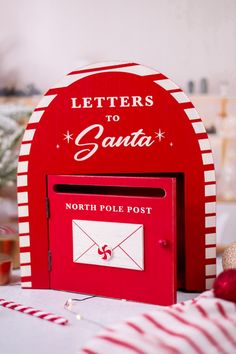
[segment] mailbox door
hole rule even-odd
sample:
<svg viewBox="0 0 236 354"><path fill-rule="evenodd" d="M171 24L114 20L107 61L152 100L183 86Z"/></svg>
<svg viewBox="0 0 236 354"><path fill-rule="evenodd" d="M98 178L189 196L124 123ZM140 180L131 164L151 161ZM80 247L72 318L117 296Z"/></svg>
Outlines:
<svg viewBox="0 0 236 354"><path fill-rule="evenodd" d="M49 225L49 240L51 260L51 273L50 280L52 289L63 290L144 302L163 305L169 305L174 303L176 299L176 197L175 178L133 177L87 176L48 176L48 195L50 208Z"/></svg>

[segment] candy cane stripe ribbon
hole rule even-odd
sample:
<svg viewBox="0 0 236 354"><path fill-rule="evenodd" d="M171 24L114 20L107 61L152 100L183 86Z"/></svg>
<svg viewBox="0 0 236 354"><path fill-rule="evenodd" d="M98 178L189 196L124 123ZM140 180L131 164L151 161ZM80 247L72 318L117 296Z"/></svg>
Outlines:
<svg viewBox="0 0 236 354"><path fill-rule="evenodd" d="M68 320L62 317L50 313L35 309L31 307L27 307L16 303L7 301L3 299L0 299L0 306L7 308L36 317L42 319L52 322L62 325L66 325L68 322Z"/></svg>

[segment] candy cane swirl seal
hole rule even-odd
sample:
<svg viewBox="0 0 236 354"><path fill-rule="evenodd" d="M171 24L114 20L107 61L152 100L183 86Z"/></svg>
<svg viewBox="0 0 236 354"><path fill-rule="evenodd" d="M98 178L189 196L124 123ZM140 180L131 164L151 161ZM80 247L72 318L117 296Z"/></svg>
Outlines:
<svg viewBox="0 0 236 354"><path fill-rule="evenodd" d="M111 248L108 247L108 245L104 245L98 248L98 253L101 257L104 260L108 260L110 259L112 255L112 251Z"/></svg>

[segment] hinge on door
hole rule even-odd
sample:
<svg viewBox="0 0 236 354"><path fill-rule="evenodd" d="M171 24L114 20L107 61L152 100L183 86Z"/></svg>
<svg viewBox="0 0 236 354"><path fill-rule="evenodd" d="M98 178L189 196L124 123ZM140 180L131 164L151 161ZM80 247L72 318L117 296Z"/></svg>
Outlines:
<svg viewBox="0 0 236 354"><path fill-rule="evenodd" d="M48 271L51 272L52 268L52 255L50 250L48 250Z"/></svg>
<svg viewBox="0 0 236 354"><path fill-rule="evenodd" d="M50 198L46 197L46 217L47 219L50 218L50 206L49 199Z"/></svg>

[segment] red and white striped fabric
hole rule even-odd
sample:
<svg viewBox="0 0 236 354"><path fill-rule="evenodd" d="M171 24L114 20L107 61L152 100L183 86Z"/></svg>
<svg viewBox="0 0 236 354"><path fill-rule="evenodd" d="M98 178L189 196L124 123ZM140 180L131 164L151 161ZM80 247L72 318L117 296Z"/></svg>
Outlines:
<svg viewBox="0 0 236 354"><path fill-rule="evenodd" d="M82 349L82 353L93 354L121 354L211 354L215 353L219 354L232 354L236 353L236 304L213 297L213 291L208 291L194 299L168 307L160 307L153 311L128 320L120 324L111 327L99 334L93 339Z"/></svg>

